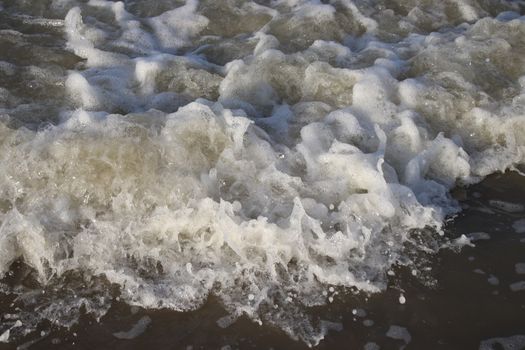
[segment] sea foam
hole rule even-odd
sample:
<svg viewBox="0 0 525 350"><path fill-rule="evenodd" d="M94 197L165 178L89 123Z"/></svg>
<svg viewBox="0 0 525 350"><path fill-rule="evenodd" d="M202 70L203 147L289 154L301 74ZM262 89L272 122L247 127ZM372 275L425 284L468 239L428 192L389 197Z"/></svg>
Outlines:
<svg viewBox="0 0 525 350"><path fill-rule="evenodd" d="M46 95L59 118L49 125L13 127L11 116L19 112L8 103L1 109L0 138L0 274L6 274L15 260L22 260L33 269L42 288L70 280L73 271L93 285L117 284L122 302L147 308L196 309L212 294L228 309L230 324L240 315L278 326L293 337L315 345L330 328L330 322L310 320L307 308L329 302L323 291L334 286L370 293L385 290L389 268L395 264L414 264L406 249L428 253L445 246L442 227L445 217L460 210L448 191L456 185L478 182L482 177L523 163L525 147L525 63L522 48L525 20L514 12L497 13L476 1L447 1L430 5L419 1L405 12L372 7L363 1L304 1L244 2L242 6L190 0L179 6L168 0L154 5L93 0L87 3L56 1L39 16L62 16L65 44L82 62L58 72L60 93ZM57 295L34 303L47 303L40 316L66 326L74 322L82 306L99 318L107 309L112 297L95 288L81 298ZM393 337L409 343L411 336L392 331ZM131 338L145 329L146 322L140 330L119 334ZM493 203L498 209L515 211L517 207ZM505 2L501 7L512 12L518 6ZM2 99L17 99L8 90ZM3 75L13 67L1 65ZM238 23L222 19L239 18Z"/></svg>

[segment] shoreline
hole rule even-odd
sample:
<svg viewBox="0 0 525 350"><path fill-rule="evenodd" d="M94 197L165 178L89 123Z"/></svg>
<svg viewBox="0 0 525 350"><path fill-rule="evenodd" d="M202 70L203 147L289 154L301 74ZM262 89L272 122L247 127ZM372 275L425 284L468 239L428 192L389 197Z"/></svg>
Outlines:
<svg viewBox="0 0 525 350"><path fill-rule="evenodd" d="M446 235L454 237L475 232L484 232L488 235L477 235L476 247L465 246L458 253L446 248L429 258L428 264L433 270L431 274L437 283L432 287L424 284L405 267L394 268L395 276L390 278L386 291L374 294L348 292L337 295L332 303L310 310L314 317L342 323L342 331L331 331L315 349L363 348L366 344L372 342L384 348L406 345L410 348L463 349L476 347L485 339L523 334L525 330L519 326L525 324L525 304L522 297L523 291L511 291L508 285L520 278L511 270L525 251L525 236L512 232L512 223L525 213L519 212L506 212L500 208L494 208L495 201L514 203L525 198L525 178L513 171L502 174L494 174L477 184L466 187L461 202L463 210L445 226ZM116 302L98 324L86 316L69 331L42 329L42 336L31 337L15 344L0 344L0 349L14 349L35 340L29 349L124 349L145 347L187 349L225 348L240 349L250 348L259 349L307 349L305 344L288 338L282 331L267 325L260 326L243 316L226 328L219 327L216 321L227 314L214 297L210 297L202 308L185 313L166 310L144 310ZM387 334L393 325L408 332ZM407 300L403 305L399 301L400 293Z"/></svg>

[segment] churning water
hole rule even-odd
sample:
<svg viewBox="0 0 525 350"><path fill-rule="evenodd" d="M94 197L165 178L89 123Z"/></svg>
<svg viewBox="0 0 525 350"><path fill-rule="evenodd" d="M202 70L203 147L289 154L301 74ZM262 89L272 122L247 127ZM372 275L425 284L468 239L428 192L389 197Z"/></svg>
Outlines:
<svg viewBox="0 0 525 350"><path fill-rule="evenodd" d="M523 1L494 0L310 0L160 0L156 1L4 0L0 2L0 267L3 315L0 326L0 340L16 342L40 330L42 324L71 328L84 316L100 320L116 302L148 310L163 309L192 312L213 300L227 312L212 321L227 329L241 317L266 326L270 325L305 344L316 345L327 333L344 327L335 319L322 319L312 310L330 303L343 294L381 296L396 269L405 268L424 285L436 286L432 256L487 238L485 231L461 237L445 234L445 220L462 209L452 189L481 181L487 175L518 167L525 162L525 18ZM509 224L517 233L525 231L523 203L489 199L485 212L505 212L516 220ZM152 319L145 315L130 331L113 334L118 339L134 338L148 327ZM386 336L409 344L412 338L406 328L392 324ZM412 301L400 292L396 305ZM525 282L514 283L515 293L525 289ZM498 283L497 276L487 276L492 286ZM356 308L355 315L364 319L366 312Z"/></svg>

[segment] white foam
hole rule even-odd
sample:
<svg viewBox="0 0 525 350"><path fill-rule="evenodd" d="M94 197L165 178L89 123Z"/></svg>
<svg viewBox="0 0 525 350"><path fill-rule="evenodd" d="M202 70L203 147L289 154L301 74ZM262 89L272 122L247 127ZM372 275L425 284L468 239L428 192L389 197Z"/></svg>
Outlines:
<svg viewBox="0 0 525 350"><path fill-rule="evenodd" d="M521 219L514 222L512 227L513 227L516 233L525 233L525 219Z"/></svg>
<svg viewBox="0 0 525 350"><path fill-rule="evenodd" d="M154 30L156 38L163 49L178 49L188 44L190 39L201 31L208 23L208 19L205 17L196 13L196 10L199 3L198 0L188 0L185 5L169 11L167 11L156 17L149 19L149 23Z"/></svg>
<svg viewBox="0 0 525 350"><path fill-rule="evenodd" d="M523 348L525 345L525 335L513 335L515 336L505 337L493 338L482 341L480 344L479 350L493 350L497 346L498 346L505 350L511 350Z"/></svg>
<svg viewBox="0 0 525 350"><path fill-rule="evenodd" d="M519 263L515 264L515 272L518 274L525 274L525 263Z"/></svg>
<svg viewBox="0 0 525 350"><path fill-rule="evenodd" d="M525 289L525 281L519 281L514 283L513 283L509 286L511 290L511 291L516 292L524 291Z"/></svg>
<svg viewBox="0 0 525 350"><path fill-rule="evenodd" d="M374 325L376 323L372 320L370 319L366 319L363 321L363 325L366 327L370 327Z"/></svg>
<svg viewBox="0 0 525 350"><path fill-rule="evenodd" d="M9 329L5 331L0 335L0 342L7 343L9 341L10 333L10 329Z"/></svg>
<svg viewBox="0 0 525 350"><path fill-rule="evenodd" d="M490 200L489 202L491 206L492 206L498 209L511 213L516 213L521 212L525 210L525 207L521 204L517 203L513 203L499 200Z"/></svg>
<svg viewBox="0 0 525 350"><path fill-rule="evenodd" d="M404 344L408 344L411 342L412 338L410 334L406 328L404 327L399 326L395 325L391 325L386 334L387 337L397 340L403 340Z"/></svg>
<svg viewBox="0 0 525 350"><path fill-rule="evenodd" d="M490 276L489 274L488 280L487 278L488 283L494 286L496 286L500 284L499 279L495 276L491 274Z"/></svg>
<svg viewBox="0 0 525 350"><path fill-rule="evenodd" d="M366 343L363 349L366 350L379 350L380 348L381 347L377 344L373 342L369 342L367 343Z"/></svg>
<svg viewBox="0 0 525 350"><path fill-rule="evenodd" d="M317 343L331 327L310 321L304 308L333 301L340 288L354 287L365 292L384 291L392 264L411 262L405 248L435 253L435 246L455 249L490 236L479 231L442 244L444 217L461 209L448 192L455 186L479 181L483 176L523 163L525 152L523 90L522 54L517 48L524 22L510 12L495 20L471 2L458 1L455 18L439 4L433 4L435 16L430 22L421 8L415 6L405 18L385 21L389 13L347 0L335 5L317 1L296 0L248 3L240 8L219 4L220 11L205 11L209 3L189 0L177 7L163 2L156 6L99 0L80 3L55 0L50 9L62 15L67 48L83 60L57 81L65 96L44 90L45 99L62 106L60 123L44 128L13 128L0 122L0 273L5 274L12 262L21 258L34 269L42 285L72 270L92 276L101 275L121 288L121 300L137 307L191 310L200 307L212 292L231 314L218 323L226 326L243 314L259 322L271 323L312 345ZM70 325L82 303L74 297L60 305L65 325ZM491 201L493 208L517 214L524 210L522 204ZM389 334L408 343L411 337L405 329L394 325ZM81 300L99 318L108 306ZM431 232L427 243L416 242L412 235L422 229ZM221 24L224 16L241 13L239 23ZM0 66L9 77L17 74L15 67L5 63ZM517 232L524 232L522 219L512 225ZM43 317L56 314L58 306L51 305ZM134 337L134 330L117 334ZM455 27L459 20L471 22ZM260 309L275 311L261 315Z"/></svg>
<svg viewBox="0 0 525 350"><path fill-rule="evenodd" d="M127 340L136 338L146 331L147 328L152 321L150 317L146 316L143 316L130 330L126 331L119 332L113 333L113 336L119 339L127 339Z"/></svg>
<svg viewBox="0 0 525 350"><path fill-rule="evenodd" d="M488 233L484 232L472 232L474 233L469 233L467 236L472 242L480 240L488 240L490 239L490 235Z"/></svg>

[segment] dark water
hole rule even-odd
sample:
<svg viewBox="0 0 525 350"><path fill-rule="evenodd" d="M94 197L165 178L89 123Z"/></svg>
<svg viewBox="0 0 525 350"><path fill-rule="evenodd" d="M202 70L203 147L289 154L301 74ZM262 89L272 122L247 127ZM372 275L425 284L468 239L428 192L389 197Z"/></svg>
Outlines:
<svg viewBox="0 0 525 350"><path fill-rule="evenodd" d="M447 224L447 235L453 237L474 232L486 232L491 238L475 241L475 247L466 246L459 251L443 250L429 261L435 281L423 284L419 278L414 278L406 268L395 269L396 276L390 278L388 289L383 293L368 295L361 293L343 293L336 296L330 305L311 310L317 317L340 321L343 325L343 330L330 332L316 349L363 349L367 343L373 342L383 349L421 349L478 349L483 340L525 334L525 291L511 291L510 285L525 279L525 275L516 274L515 265L525 261L525 234L516 233L512 226L514 222L525 217L523 212L511 213L495 208L490 201L496 200L525 205L525 178L514 172L491 175L479 184L455 191L455 195L460 199L464 210ZM280 330L266 326L260 326L243 317L227 328L220 328L215 321L227 314L216 300L210 298L203 307L197 311L182 313L167 310L155 311L132 309L121 303L114 303L107 315L97 322L86 316L68 331L51 327L45 323L40 327L45 334L31 334L17 344L0 345L1 349L27 348L29 344L31 349L225 349L307 349L304 343L292 340ZM130 331L145 315L151 319L143 333L130 340L118 339L113 333ZM392 339L386 335L392 325L406 328L410 336L410 341ZM399 304L400 291L406 298L406 304ZM524 345L518 343L508 349L522 349ZM8 297L4 296L2 305L5 313ZM493 349L505 349L496 345Z"/></svg>

